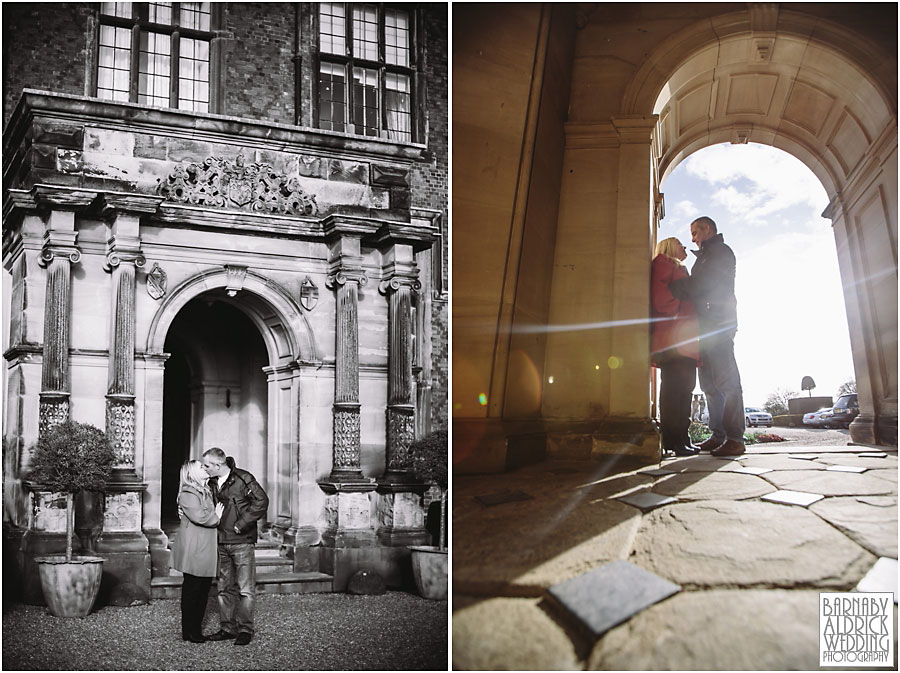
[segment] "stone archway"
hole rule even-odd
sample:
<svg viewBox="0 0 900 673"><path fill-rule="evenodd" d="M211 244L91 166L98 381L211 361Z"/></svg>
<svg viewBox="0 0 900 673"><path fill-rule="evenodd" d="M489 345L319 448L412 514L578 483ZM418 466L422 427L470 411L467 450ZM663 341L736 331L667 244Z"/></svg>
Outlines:
<svg viewBox="0 0 900 673"><path fill-rule="evenodd" d="M623 115L658 115L653 148L656 187L682 159L697 150L721 142L767 144L791 153L811 169L826 189L830 203L823 215L832 220L842 278L861 413L851 427L851 436L856 442L896 444L897 438L897 146L896 81L885 83L880 66L890 58L845 27L767 5L750 5L750 11L720 16L715 26L703 21L681 30L659 45L632 79L622 99Z"/></svg>
<svg viewBox="0 0 900 673"><path fill-rule="evenodd" d="M265 455L248 465L266 486L270 499L268 522L274 535L279 538L298 523L298 472L300 461L298 404L301 384L300 376L302 368L320 365L314 334L300 307L284 290L261 274L238 267L227 267L202 272L184 281L168 295L151 320L145 345L145 359L159 361L160 365L146 369L147 387L144 429L144 473L148 488L144 504L145 528L160 530L162 514L160 500L163 478L163 390L167 339L178 317L191 312L190 307L208 302L245 317L249 329L257 334L262 344L262 365L260 374L263 378L265 417L259 420L256 430L265 433ZM193 360L196 370L214 371L219 365L213 355L195 351ZM151 540L151 555L158 548L165 549L165 535L148 536ZM163 562L154 558L154 569ZM235 391L222 389L227 396ZM191 451L209 448L206 444Z"/></svg>

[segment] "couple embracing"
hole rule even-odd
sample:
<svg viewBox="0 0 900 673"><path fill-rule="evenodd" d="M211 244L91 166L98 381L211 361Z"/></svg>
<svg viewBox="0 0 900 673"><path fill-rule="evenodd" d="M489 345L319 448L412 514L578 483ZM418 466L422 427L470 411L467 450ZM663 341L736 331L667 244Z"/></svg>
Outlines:
<svg viewBox="0 0 900 673"><path fill-rule="evenodd" d="M266 514L269 498L251 473L236 467L233 459L218 448L212 448L203 453L202 460L187 460L181 468L178 502L181 521L179 531L172 548L172 567L183 572L181 611L183 640L196 643L234 639L236 645L245 645L251 642L254 632L253 622L256 584L255 559L255 545L257 538L257 521ZM208 636L202 635L201 626L213 577L217 579L220 627L218 632Z"/></svg>

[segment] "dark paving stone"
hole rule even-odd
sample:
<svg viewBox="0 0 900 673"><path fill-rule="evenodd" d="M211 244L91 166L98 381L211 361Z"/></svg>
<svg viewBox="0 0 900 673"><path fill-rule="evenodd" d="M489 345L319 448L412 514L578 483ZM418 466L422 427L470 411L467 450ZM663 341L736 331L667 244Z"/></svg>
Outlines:
<svg viewBox="0 0 900 673"><path fill-rule="evenodd" d="M679 586L626 561L619 560L551 587L548 592L553 601L570 615L596 639L615 626L626 621L639 612L680 591Z"/></svg>
<svg viewBox="0 0 900 673"><path fill-rule="evenodd" d="M882 458L888 457L885 452L863 452L863 453L856 454L861 457Z"/></svg>
<svg viewBox="0 0 900 673"><path fill-rule="evenodd" d="M533 496L521 491L511 491L506 490L484 495L478 496L474 498L487 507L499 505L513 502L533 499Z"/></svg>
<svg viewBox="0 0 900 673"><path fill-rule="evenodd" d="M662 468L658 468L656 469L644 470L639 472L638 474L648 475L654 477L664 476L678 473L674 471Z"/></svg>
<svg viewBox="0 0 900 673"><path fill-rule="evenodd" d="M567 474L571 474L578 473L584 471L575 468L569 467L562 467L558 468L552 469L551 468L550 473L558 475Z"/></svg>
<svg viewBox="0 0 900 673"><path fill-rule="evenodd" d="M775 492L761 497L763 500L783 504L799 505L805 507L824 498L824 496L818 494L795 491L787 490L779 490Z"/></svg>
<svg viewBox="0 0 900 673"><path fill-rule="evenodd" d="M619 501L633 506L639 508L642 512L646 512L663 505L678 502L677 498L665 496L650 492L643 492L615 498Z"/></svg>

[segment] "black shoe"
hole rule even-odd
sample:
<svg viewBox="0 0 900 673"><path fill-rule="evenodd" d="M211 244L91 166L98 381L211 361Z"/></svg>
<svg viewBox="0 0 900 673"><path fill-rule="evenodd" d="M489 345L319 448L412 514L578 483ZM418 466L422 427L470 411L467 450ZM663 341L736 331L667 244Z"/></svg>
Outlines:
<svg viewBox="0 0 900 673"><path fill-rule="evenodd" d="M681 457L687 457L696 455L700 450L694 450L687 447L683 446L681 447L677 447L671 450L676 456Z"/></svg>
<svg viewBox="0 0 900 673"><path fill-rule="evenodd" d="M235 639L237 637L236 634L230 633L220 629L218 632L208 636L205 636L206 639L210 641L219 641L231 639Z"/></svg>
<svg viewBox="0 0 900 673"><path fill-rule="evenodd" d="M252 639L252 634L244 632L240 632L242 633L238 634L234 644L237 645L246 645L250 643Z"/></svg>
<svg viewBox="0 0 900 673"><path fill-rule="evenodd" d="M189 635L187 636L183 636L183 640L188 641L194 643L204 643L209 639L205 636L201 635Z"/></svg>

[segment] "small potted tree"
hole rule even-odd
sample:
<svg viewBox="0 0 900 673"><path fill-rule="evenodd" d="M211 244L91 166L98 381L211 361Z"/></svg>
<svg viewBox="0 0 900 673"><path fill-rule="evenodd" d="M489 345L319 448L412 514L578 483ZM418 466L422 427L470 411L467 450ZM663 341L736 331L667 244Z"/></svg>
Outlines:
<svg viewBox="0 0 900 673"><path fill-rule="evenodd" d="M51 614L60 617L84 617L90 612L98 594L102 573L102 558L94 556L73 556L74 496L82 491L102 491L105 487L113 466L115 456L106 434L95 426L67 420L46 432L36 444L31 455L29 476L32 488L66 494L66 555L35 557L39 567L42 589Z"/></svg>
<svg viewBox="0 0 900 673"><path fill-rule="evenodd" d="M438 546L411 546L412 561L414 578L420 593L423 597L436 600L446 600L448 589L448 555L446 541L446 512L448 477L448 436L445 428L433 432L409 445L413 471L417 478L426 483L435 483L441 491L439 542Z"/></svg>

